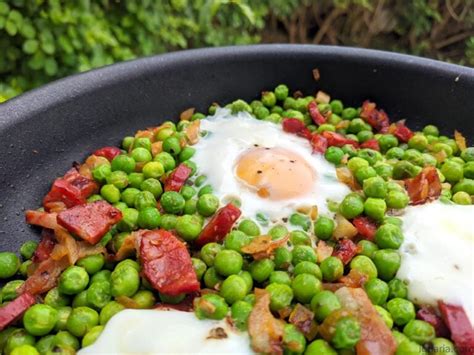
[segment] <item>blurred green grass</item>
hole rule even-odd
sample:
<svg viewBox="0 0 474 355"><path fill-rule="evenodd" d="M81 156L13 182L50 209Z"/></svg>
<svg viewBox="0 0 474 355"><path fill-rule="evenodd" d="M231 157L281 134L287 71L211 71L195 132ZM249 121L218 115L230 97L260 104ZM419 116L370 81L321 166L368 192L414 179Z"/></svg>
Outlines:
<svg viewBox="0 0 474 355"><path fill-rule="evenodd" d="M344 45L382 49L414 54L474 67L474 0L305 0L133 0L83 0L71 1L49 0L0 0L0 102L55 79L79 72L133 58L182 49L211 46L281 42Z"/></svg>

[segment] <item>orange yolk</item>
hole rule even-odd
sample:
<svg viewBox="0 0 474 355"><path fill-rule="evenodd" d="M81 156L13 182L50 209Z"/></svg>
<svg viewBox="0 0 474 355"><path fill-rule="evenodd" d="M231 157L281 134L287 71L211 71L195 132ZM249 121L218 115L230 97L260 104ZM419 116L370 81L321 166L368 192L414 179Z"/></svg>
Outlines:
<svg viewBox="0 0 474 355"><path fill-rule="evenodd" d="M312 186L315 179L315 173L308 163L299 155L291 151L281 148L266 148L258 147L250 150L241 155L238 160L236 166L236 175L248 186L255 190L260 197L272 200L279 200L290 199L302 196L310 192Z"/></svg>

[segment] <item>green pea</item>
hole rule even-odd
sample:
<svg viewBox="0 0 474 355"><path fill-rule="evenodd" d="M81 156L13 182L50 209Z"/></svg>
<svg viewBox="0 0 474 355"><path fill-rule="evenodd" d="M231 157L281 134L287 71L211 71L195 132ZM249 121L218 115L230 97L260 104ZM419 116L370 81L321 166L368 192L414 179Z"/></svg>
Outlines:
<svg viewBox="0 0 474 355"><path fill-rule="evenodd" d="M175 130L171 128L163 128L159 130L156 135L156 139L159 141L163 141L174 134Z"/></svg>
<svg viewBox="0 0 474 355"><path fill-rule="evenodd" d="M444 338L439 337L432 340L431 345L432 343L430 355L431 354L453 354L456 352L454 344L449 340Z"/></svg>
<svg viewBox="0 0 474 355"><path fill-rule="evenodd" d="M57 308L70 305L70 298L66 295L60 293L57 287L54 287L47 293L44 299L44 303L49 306L56 308Z"/></svg>
<svg viewBox="0 0 474 355"><path fill-rule="evenodd" d="M87 198L87 202L90 203L92 203L98 201L102 201L104 200L102 196L98 194L94 194L92 195Z"/></svg>
<svg viewBox="0 0 474 355"><path fill-rule="evenodd" d="M57 320L53 330L57 331L66 330L67 324L67 320L72 311L72 307L66 307L61 307L57 308Z"/></svg>
<svg viewBox="0 0 474 355"><path fill-rule="evenodd" d="M350 159L349 160L347 164L348 168L354 173L361 168L368 167L369 165L368 161L359 157L354 157Z"/></svg>
<svg viewBox="0 0 474 355"><path fill-rule="evenodd" d="M26 260L27 260L31 259L35 252L38 245L38 242L34 241L28 241L24 243L23 243L21 247L20 248L20 253L22 257Z"/></svg>
<svg viewBox="0 0 474 355"><path fill-rule="evenodd" d="M266 280L270 277L270 275L274 270L275 266L274 262L270 259L263 259L259 260L254 260L250 265L250 266L249 270L251 274L253 279L258 282L262 282Z"/></svg>
<svg viewBox="0 0 474 355"><path fill-rule="evenodd" d="M344 109L343 108L342 114L342 118L345 119L350 120L356 118L358 114L357 109L356 109L352 107L348 107Z"/></svg>
<svg viewBox="0 0 474 355"><path fill-rule="evenodd" d="M312 247L307 245L298 245L293 248L292 253L292 257L293 265L297 266L300 262L305 261L316 263L317 259L316 253Z"/></svg>
<svg viewBox="0 0 474 355"><path fill-rule="evenodd" d="M145 148L139 147L135 148L131 151L131 156L134 160L135 162L140 163L144 163L148 162L152 160L152 155L150 151Z"/></svg>
<svg viewBox="0 0 474 355"><path fill-rule="evenodd" d="M10 333L8 338L6 341L5 348L3 349L5 354L11 354L14 349L24 345L28 345L32 346L35 345L35 340L34 336L30 334L24 329L15 329Z"/></svg>
<svg viewBox="0 0 474 355"><path fill-rule="evenodd" d="M365 194L367 197L378 198L383 198L387 195L387 191L386 182L381 177L375 176L377 177L371 177L364 180L363 185L363 190Z"/></svg>
<svg viewBox="0 0 474 355"><path fill-rule="evenodd" d="M214 266L219 274L226 276L237 274L241 271L243 264L243 259L240 253L233 250L221 250L216 254L214 262Z"/></svg>
<svg viewBox="0 0 474 355"><path fill-rule="evenodd" d="M215 258L217 254L218 253L222 250L222 246L221 245L214 242L213 242L206 244L202 247L201 252L201 259L210 267L214 265Z"/></svg>
<svg viewBox="0 0 474 355"><path fill-rule="evenodd" d="M275 283L280 284L291 285L291 279L288 273L284 271L273 271L270 275L269 280L269 284Z"/></svg>
<svg viewBox="0 0 474 355"><path fill-rule="evenodd" d="M357 243L358 249L358 254L360 255L364 255L370 258L372 258L374 252L379 249L377 245L374 243L370 241L366 240L362 240Z"/></svg>
<svg viewBox="0 0 474 355"><path fill-rule="evenodd" d="M135 138L131 136L127 136L123 138L122 143L122 148L127 151L133 146Z"/></svg>
<svg viewBox="0 0 474 355"><path fill-rule="evenodd" d="M310 229L311 225L311 221L309 217L300 213L292 213L294 214L290 215L289 220L290 224L301 227L304 231L308 231Z"/></svg>
<svg viewBox="0 0 474 355"><path fill-rule="evenodd" d="M191 199L186 201L184 206L183 213L185 214L189 214L189 215L197 213L197 200L193 199Z"/></svg>
<svg viewBox="0 0 474 355"><path fill-rule="evenodd" d="M470 162L466 162L463 167L463 176L467 178L472 179L474 178L474 161L468 161Z"/></svg>
<svg viewBox="0 0 474 355"><path fill-rule="evenodd" d="M401 228L393 224L384 224L378 228L375 234L375 241L380 248L387 249L398 249L402 244L404 239L403 234Z"/></svg>
<svg viewBox="0 0 474 355"><path fill-rule="evenodd" d="M354 269L366 275L367 275L369 280L376 278L378 274L377 269L375 265L372 260L368 257L363 255L357 255L351 260L350 265L351 269Z"/></svg>
<svg viewBox="0 0 474 355"><path fill-rule="evenodd" d="M134 206L134 204L136 197L140 192L140 190L136 188L130 187L128 188L126 188L121 194L121 200L126 203L127 206L132 207Z"/></svg>
<svg viewBox="0 0 474 355"><path fill-rule="evenodd" d="M156 207L156 200L152 192L148 191L142 191L137 194L135 198L134 205L136 209L140 211L141 210L150 207Z"/></svg>
<svg viewBox="0 0 474 355"><path fill-rule="evenodd" d="M89 282L89 276L87 272L83 267L77 266L70 266L62 273L59 279L59 283L58 288L61 293L68 295L73 295L77 294L82 291L86 288Z"/></svg>
<svg viewBox="0 0 474 355"><path fill-rule="evenodd" d="M304 354L307 355L337 355L337 353L325 340L321 339L317 339L307 346L307 347Z"/></svg>
<svg viewBox="0 0 474 355"><path fill-rule="evenodd" d="M134 172L129 174L128 175L129 186L135 188L140 189L141 184L144 180L144 175L141 173Z"/></svg>
<svg viewBox="0 0 474 355"><path fill-rule="evenodd" d="M470 179L464 178L453 186L452 191L455 194L460 191L466 192L466 193L470 195L474 195L474 179Z"/></svg>
<svg viewBox="0 0 474 355"><path fill-rule="evenodd" d="M373 139L374 135L372 131L367 130L363 130L358 133L357 134L358 141L361 143L363 143L371 139Z"/></svg>
<svg viewBox="0 0 474 355"><path fill-rule="evenodd" d="M149 138L145 137L137 137L139 138L135 138L134 141L133 148L143 148L149 151L151 150L151 141Z"/></svg>
<svg viewBox="0 0 474 355"><path fill-rule="evenodd" d="M67 321L67 330L74 335L78 337L82 337L91 329L99 323L99 316L97 312L91 308L87 307L78 307L73 309Z"/></svg>
<svg viewBox="0 0 474 355"><path fill-rule="evenodd" d="M247 329L247 321L250 314L252 310L252 305L246 302L242 301L237 301L231 305L231 316L234 324L239 330L244 331Z"/></svg>
<svg viewBox="0 0 474 355"><path fill-rule="evenodd" d="M297 264L294 268L293 273L295 276L301 274L305 273L306 274L310 274L314 276L320 280L322 280L322 273L318 265L312 262L308 261L302 261Z"/></svg>
<svg viewBox="0 0 474 355"><path fill-rule="evenodd" d="M55 346L55 335L48 335L43 337L35 344L35 346L36 350L41 354L45 354L52 351Z"/></svg>
<svg viewBox="0 0 474 355"><path fill-rule="evenodd" d="M196 191L192 186L185 185L181 188L180 192L184 199L187 201L189 200L196 195L197 192Z"/></svg>
<svg viewBox="0 0 474 355"><path fill-rule="evenodd" d="M285 350L291 353L296 354L302 354L306 346L306 338L297 327L292 324L284 324L283 345Z"/></svg>
<svg viewBox="0 0 474 355"><path fill-rule="evenodd" d="M169 153L174 156L178 155L181 151L181 149L180 142L178 138L173 136L171 136L165 139L164 139L162 147L164 151Z"/></svg>
<svg viewBox="0 0 474 355"><path fill-rule="evenodd" d="M95 342L102 332L104 328L103 326L96 326L90 329L85 335L82 340L82 347L86 347L91 345Z"/></svg>
<svg viewBox="0 0 474 355"><path fill-rule="evenodd" d="M350 193L344 198L339 207L339 211L345 218L350 219L354 218L361 214L364 210L364 202L361 196L355 193Z"/></svg>
<svg viewBox="0 0 474 355"><path fill-rule="evenodd" d="M114 315L121 311L125 309L125 307L119 303L115 301L110 301L104 306L100 312L100 317L99 317L101 325L105 325Z"/></svg>
<svg viewBox="0 0 474 355"><path fill-rule="evenodd" d="M407 149L404 154L402 159L403 159L412 163L415 165L419 166L423 166L424 164L424 158L422 154L417 150L413 149Z"/></svg>
<svg viewBox="0 0 474 355"><path fill-rule="evenodd" d="M229 276L222 282L219 293L225 300L228 304L232 304L239 300L243 299L247 293L248 289L247 283L245 281L241 276L233 274Z"/></svg>
<svg viewBox="0 0 474 355"><path fill-rule="evenodd" d="M276 99L280 101L284 101L288 96L289 92L289 88L285 85L283 84L281 84L277 86L274 91L275 97Z"/></svg>
<svg viewBox="0 0 474 355"><path fill-rule="evenodd" d="M430 324L422 320L412 319L407 323L403 329L403 333L411 340L421 345L425 344L431 341L436 337L436 333L434 327Z"/></svg>
<svg viewBox="0 0 474 355"><path fill-rule="evenodd" d="M110 165L105 164L95 167L92 171L92 175L95 180L100 183L104 183L106 180L110 175L112 171Z"/></svg>
<svg viewBox="0 0 474 355"><path fill-rule="evenodd" d="M385 200L388 208L398 209L402 209L406 207L408 205L409 201L409 197L405 192L397 191L390 191L387 195Z"/></svg>
<svg viewBox="0 0 474 355"><path fill-rule="evenodd" d="M154 229L160 226L160 214L157 208L153 207L148 207L139 211L137 223L140 228L149 229Z"/></svg>
<svg viewBox="0 0 474 355"><path fill-rule="evenodd" d="M105 281L110 282L111 276L111 271L109 270L101 270L93 275L91 278L90 283L99 282ZM121 233L127 235L129 234L127 233Z"/></svg>
<svg viewBox="0 0 474 355"><path fill-rule="evenodd" d="M322 288L322 284L320 280L311 274L297 274L293 280L291 286L293 290L294 295L297 300L302 303L310 303L313 296L320 292Z"/></svg>
<svg viewBox="0 0 474 355"><path fill-rule="evenodd" d="M387 159L402 159L403 155L404 155L404 151L402 148L398 147L393 147L387 150L386 155L385 155ZM380 144L380 141L379 142Z"/></svg>
<svg viewBox="0 0 474 355"><path fill-rule="evenodd" d="M382 319L388 328L391 329L393 326L393 320L389 312L384 308L378 305L375 305L374 307L379 315Z"/></svg>
<svg viewBox="0 0 474 355"><path fill-rule="evenodd" d="M25 260L27 261L22 262L18 271L21 275L22 276L26 278L27 276L28 278L28 271L30 267L33 263L33 261L29 260ZM0 295L1 297L1 292Z"/></svg>
<svg viewBox="0 0 474 355"><path fill-rule="evenodd" d="M193 157L195 153L195 149L191 147L184 147L180 153L179 156L179 160L182 162L187 160Z"/></svg>
<svg viewBox="0 0 474 355"><path fill-rule="evenodd" d="M87 303L97 309L103 308L111 299L111 284L105 281L103 282L93 282L87 290Z"/></svg>
<svg viewBox="0 0 474 355"><path fill-rule="evenodd" d="M469 147L462 151L460 156L465 162L469 162L474 161L474 147Z"/></svg>
<svg viewBox="0 0 474 355"><path fill-rule="evenodd" d="M424 127L422 131L424 135L429 136L427 135L438 137L439 135L439 131L437 127L433 125L428 125Z"/></svg>
<svg viewBox="0 0 474 355"><path fill-rule="evenodd" d="M184 215L177 218L176 225L176 231L180 237L186 241L190 241L194 240L198 237L201 232L202 228L202 220L198 216L192 215Z"/></svg>
<svg viewBox="0 0 474 355"><path fill-rule="evenodd" d="M383 249L374 252L373 257L373 261L377 268L379 277L380 278L385 281L389 281L394 277L400 266L401 262L401 258L399 254L398 254L396 250L387 249Z"/></svg>
<svg viewBox="0 0 474 355"><path fill-rule="evenodd" d="M452 184L457 182L463 178L463 165L460 164L456 162L449 160L442 165L441 169L441 173L445 176L446 180Z"/></svg>
<svg viewBox="0 0 474 355"><path fill-rule="evenodd" d="M386 308L390 313L394 321L398 326L402 326L406 324L410 321L414 319L416 315L415 312L415 308L413 304L409 301L405 299L399 298L394 298L387 302Z"/></svg>
<svg viewBox="0 0 474 355"><path fill-rule="evenodd" d="M140 283L140 279L138 271L132 267L121 267L114 270L111 275L111 293L113 297L122 296L126 296L130 297L134 295L137 291L139 287Z"/></svg>
<svg viewBox="0 0 474 355"><path fill-rule="evenodd" d="M3 352L8 339L9 339L10 335L18 328L11 327L9 327L0 332L0 352L5 353Z"/></svg>
<svg viewBox="0 0 474 355"><path fill-rule="evenodd" d="M107 185L103 185L100 191L101 196L107 201L111 203L115 203L120 201L120 190L115 186L111 184L105 184Z"/></svg>
<svg viewBox="0 0 474 355"><path fill-rule="evenodd" d="M469 194L463 191L457 191L452 197L452 201L460 205L470 205L472 202L472 200Z"/></svg>
<svg viewBox="0 0 474 355"><path fill-rule="evenodd" d="M283 247L280 247L275 250L274 257L275 268L281 270L286 270L291 265L292 259L292 253L287 249Z"/></svg>
<svg viewBox="0 0 474 355"><path fill-rule="evenodd" d="M311 245L312 242L310 236L306 233L302 231L297 230L290 232L289 238L292 245Z"/></svg>
<svg viewBox="0 0 474 355"><path fill-rule="evenodd" d="M345 153L342 149L338 147L332 146L327 149L325 153L325 158L330 162L336 165L340 164L343 157Z"/></svg>
<svg viewBox="0 0 474 355"><path fill-rule="evenodd" d="M331 238L335 227L335 222L330 218L322 216L320 216L316 221L314 225L314 233L318 238L323 240L327 240Z"/></svg>
<svg viewBox="0 0 474 355"><path fill-rule="evenodd" d="M136 164L135 160L131 157L127 155L123 154L117 156L112 160L111 165L111 170L114 171L122 171L128 174L134 172L135 170Z"/></svg>
<svg viewBox="0 0 474 355"><path fill-rule="evenodd" d="M246 235L251 236L256 236L260 235L260 229L257 224L253 221L249 219L245 219L240 222L238 226L238 230L244 232Z"/></svg>
<svg viewBox="0 0 474 355"><path fill-rule="evenodd" d="M225 301L221 296L213 294L206 294L201 297L194 300L194 308L197 318L202 319L212 319L219 320L224 318L228 314L229 309ZM213 307L209 307L210 303Z"/></svg>
<svg viewBox="0 0 474 355"><path fill-rule="evenodd" d="M219 275L214 267L209 267L205 273L203 278L205 286L208 288L213 289L217 288L217 286L221 284L223 280L221 276Z"/></svg>
<svg viewBox="0 0 474 355"><path fill-rule="evenodd" d="M128 181L128 177L126 173L122 171L115 171L108 175L106 179L107 184L113 185L120 190L121 190L128 186L129 182Z"/></svg>
<svg viewBox="0 0 474 355"><path fill-rule="evenodd" d="M385 180L388 180L392 178L393 174L393 169L392 165L385 163L377 163L374 167L375 170L377 174Z"/></svg>
<svg viewBox="0 0 474 355"><path fill-rule="evenodd" d="M323 278L323 280L331 282L338 280L339 278L343 276L344 267L342 262L338 257L330 256L322 261L320 265L321 270Z"/></svg>
<svg viewBox="0 0 474 355"><path fill-rule="evenodd" d="M83 258L79 259L76 265L82 267L86 270L89 275L92 275L96 273L102 269L105 263L105 259L103 254L93 254L95 255L90 255Z"/></svg>
<svg viewBox="0 0 474 355"><path fill-rule="evenodd" d="M172 155L167 152L161 152L154 157L154 161L156 162L160 162L164 168L166 173L167 172L173 170L176 166L176 162Z"/></svg>
<svg viewBox="0 0 474 355"><path fill-rule="evenodd" d="M270 283L265 289L270 295L270 307L272 311L278 311L287 307L290 306L291 302L293 299L293 290L289 285L280 283Z"/></svg>
<svg viewBox="0 0 474 355"><path fill-rule="evenodd" d="M273 240L279 239L285 237L288 233L288 229L283 225L277 224L279 225L275 225L266 233L271 236Z"/></svg>
<svg viewBox="0 0 474 355"><path fill-rule="evenodd" d="M166 230L171 230L175 228L177 221L177 216L176 216L172 214L162 214L159 223L160 227Z"/></svg>
<svg viewBox="0 0 474 355"><path fill-rule="evenodd" d="M139 309L152 309L155 304L156 300L154 295L152 291L146 290L139 290L132 298L134 302L135 302Z"/></svg>
<svg viewBox="0 0 474 355"><path fill-rule="evenodd" d="M178 214L182 212L183 208L184 208L185 202L184 198L177 192L173 191L166 191L161 197L160 202L163 209L168 213Z"/></svg>
<svg viewBox="0 0 474 355"><path fill-rule="evenodd" d="M80 346L79 341L76 337L67 331L61 331L56 334L54 342L55 346L58 346L62 348L67 348L72 349L76 351L78 350Z"/></svg>
<svg viewBox="0 0 474 355"><path fill-rule="evenodd" d="M16 254L15 254L11 252L0 252L0 278L5 279L5 278L9 278L11 277L17 273L20 266L20 261Z"/></svg>
<svg viewBox="0 0 474 355"><path fill-rule="evenodd" d="M357 156L363 159L368 161L370 165L374 165L378 162L380 162L383 158L381 154L377 151L371 149L363 148L365 149L360 149L357 154Z"/></svg>
<svg viewBox="0 0 474 355"><path fill-rule="evenodd" d="M143 176L144 174L145 179L152 178L156 179L160 177L164 174L165 171L163 165L159 162L154 161L150 161L143 166L142 170Z"/></svg>
<svg viewBox="0 0 474 355"><path fill-rule="evenodd" d="M18 289L24 284L24 280L12 280L5 284L1 291L1 296L0 298L5 302L13 300L18 296Z"/></svg>
<svg viewBox="0 0 474 355"><path fill-rule="evenodd" d="M408 294L408 288L406 284L401 280L396 278L393 279L388 282L389 290L389 299L396 298L407 298Z"/></svg>
<svg viewBox="0 0 474 355"><path fill-rule="evenodd" d="M215 196L209 193L207 193L200 196L197 202L196 208L197 208L198 213L205 217L207 217L213 215L217 210L219 206L219 199Z"/></svg>
<svg viewBox="0 0 474 355"><path fill-rule="evenodd" d="M252 276L249 271L242 270L238 275L245 281L247 288L247 293L253 290L253 280Z"/></svg>
<svg viewBox="0 0 474 355"><path fill-rule="evenodd" d="M375 198L369 197L364 203L364 211L366 215L378 221L383 220L387 207L385 200L384 200L380 198Z"/></svg>
<svg viewBox="0 0 474 355"><path fill-rule="evenodd" d="M72 304L72 307L75 308L85 306L89 306L88 302L87 301L87 290L84 290L74 296Z"/></svg>
<svg viewBox="0 0 474 355"><path fill-rule="evenodd" d="M389 293L389 287L387 283L377 278L373 278L368 281L364 286L366 292L368 296L374 305L383 305L386 301L388 297Z"/></svg>
<svg viewBox="0 0 474 355"><path fill-rule="evenodd" d="M228 249L241 253L241 248L249 244L251 240L252 239L243 232L239 230L234 230L230 232L229 232L225 238L224 241L224 245L226 249Z"/></svg>
<svg viewBox="0 0 474 355"><path fill-rule="evenodd" d="M117 226L120 231L124 231L129 232L137 229L138 227L138 222L139 212L137 209L131 208L127 208L122 211L122 218L118 224L117 225Z"/></svg>
<svg viewBox="0 0 474 355"><path fill-rule="evenodd" d="M25 313L23 317L23 324L26 330L31 334L35 336L42 336L48 334L54 327L56 323L57 319L57 310L49 305L43 304L35 304L28 309Z"/></svg>
<svg viewBox="0 0 474 355"><path fill-rule="evenodd" d="M361 334L360 325L354 317L350 316L346 316L339 319L336 323L333 336L332 337L331 342L336 349L349 349L353 348L360 339Z"/></svg>
<svg viewBox="0 0 474 355"><path fill-rule="evenodd" d="M327 290L323 290L315 294L311 300L311 308L315 315L316 320L319 322L323 322L326 317L332 312L341 308L341 305L338 298L333 292Z"/></svg>
<svg viewBox="0 0 474 355"><path fill-rule="evenodd" d="M201 280L203 276L207 269L207 265L201 259L195 258L191 258L194 270L199 281L200 280Z"/></svg>
<svg viewBox="0 0 474 355"><path fill-rule="evenodd" d="M10 355L39 355L39 353L34 346L28 344L24 344L15 348L11 351Z"/></svg>

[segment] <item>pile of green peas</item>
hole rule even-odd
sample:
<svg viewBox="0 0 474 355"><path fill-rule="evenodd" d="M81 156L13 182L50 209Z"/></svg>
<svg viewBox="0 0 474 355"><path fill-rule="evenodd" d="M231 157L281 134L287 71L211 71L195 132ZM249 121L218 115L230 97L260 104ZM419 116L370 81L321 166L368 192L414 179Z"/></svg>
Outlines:
<svg viewBox="0 0 474 355"><path fill-rule="evenodd" d="M324 157L336 166L348 166L362 190L350 193L340 203L328 202L331 211L340 214L349 220L365 215L378 223L374 241L359 240L357 254L346 266L338 257L332 256L319 260L314 248L319 239L334 247L336 241L333 235L337 225L332 215L320 215L314 220L308 215L295 211L285 224L272 224L264 214L242 218L226 236L222 243L208 243L200 249L193 248L193 241L200 235L207 218L213 217L221 203L192 159L196 149L181 144L187 127L193 121L207 117L201 113L194 113L189 121L165 122L152 139L145 137L124 137L122 144L122 153L109 162L104 159L92 171L93 177L101 185L100 193L89 197L88 201L105 200L122 211L124 217L100 242L112 251L118 251L127 237L135 230L161 228L173 231L191 246L193 267L203 289L213 290L195 299L194 310L197 318L221 320L229 315L238 329L244 332L255 301L254 288L263 288L270 294L270 309L275 315L286 314L299 303L312 311L316 324L323 324L332 313L342 308L336 293L323 289L323 283L336 282L353 269L368 276L363 287L381 318L392 332L398 347L397 354L428 353L432 348L454 353L454 346L450 340L436 337L433 327L429 323L416 319L416 307L408 298L407 284L395 277L401 262L398 250L403 241L400 219L390 216L388 212L405 208L409 202L408 193L395 181L416 176L424 166L435 166L443 184L442 200L447 203L471 204L474 193L474 146L461 151L454 140L440 134L435 126L430 125L418 132L406 143L400 143L394 135L377 133L359 117L360 108L346 106L339 100L318 103L318 110L328 117L327 123L317 126L312 121L307 110L308 103L316 99L312 96L292 98L288 87L282 84L249 103L237 100L224 106L234 112L247 111L260 120L280 124L284 117L299 118L311 132L335 131L360 143L376 138L382 152L366 149L355 149L350 145L328 148ZM140 274L140 265L133 257L117 263L107 262L101 253L83 258L62 273L57 286L44 295L43 302L32 306L18 323L0 332L0 352L15 355L53 354L69 354L94 342L112 316L124 309L121 299L126 297L140 309L153 308L157 302L180 303L186 295L170 296L157 293ZM355 317L347 316L338 319L329 338L306 339L303 333L292 324L285 323L283 345L287 354L351 354L361 335L361 326ZM37 243L31 240L20 247L21 261L15 253L0 252L0 279L18 278L5 283L0 293L0 301L4 304L16 298L18 289L26 277ZM289 237L287 244L276 249L271 257L256 260L241 250L264 232L274 240ZM163 179L181 162L192 169L192 176L179 192L163 192ZM209 109L210 116L216 112L218 105L214 103ZM160 149L154 149L155 142L161 142Z"/></svg>

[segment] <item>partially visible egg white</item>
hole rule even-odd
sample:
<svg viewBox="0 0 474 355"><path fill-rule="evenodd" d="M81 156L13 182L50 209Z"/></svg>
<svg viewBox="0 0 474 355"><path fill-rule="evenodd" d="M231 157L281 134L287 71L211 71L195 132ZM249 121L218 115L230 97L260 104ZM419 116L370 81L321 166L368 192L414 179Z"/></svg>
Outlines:
<svg viewBox="0 0 474 355"><path fill-rule="evenodd" d="M238 197L241 202L241 210L244 217L253 218L258 213L263 213L273 221L290 215L299 207L317 205L320 214L328 214L327 200L339 202L350 192L349 188L337 179L335 168L321 154L312 154L310 143L305 139L283 131L281 125L256 119L246 112L240 112L232 115L229 109L219 109L214 116L201 120L201 130L208 132L195 146L196 150L193 160L197 165L199 174L207 175L207 182L212 185L214 192L224 203L232 197ZM292 199L275 201L260 197L253 191L244 185L235 175L235 167L240 154L256 146L272 148L279 147L293 151L301 156L314 170L316 177L310 192L304 196Z"/></svg>
<svg viewBox="0 0 474 355"><path fill-rule="evenodd" d="M404 242L400 248L401 258L401 266L396 276L408 284L408 295L410 300L417 304L428 304L436 306L438 300L442 300L446 303L463 306L474 328L474 206L465 206L450 204L445 204L439 201L435 201L424 205L407 207L402 217L403 223Z"/></svg>
<svg viewBox="0 0 474 355"><path fill-rule="evenodd" d="M226 321L198 320L193 312L148 310L124 310L112 317L95 343L80 350L78 354L175 354L253 354L247 333L239 332L230 327ZM210 331L219 327L227 333L227 338L217 339L209 338Z"/></svg>

